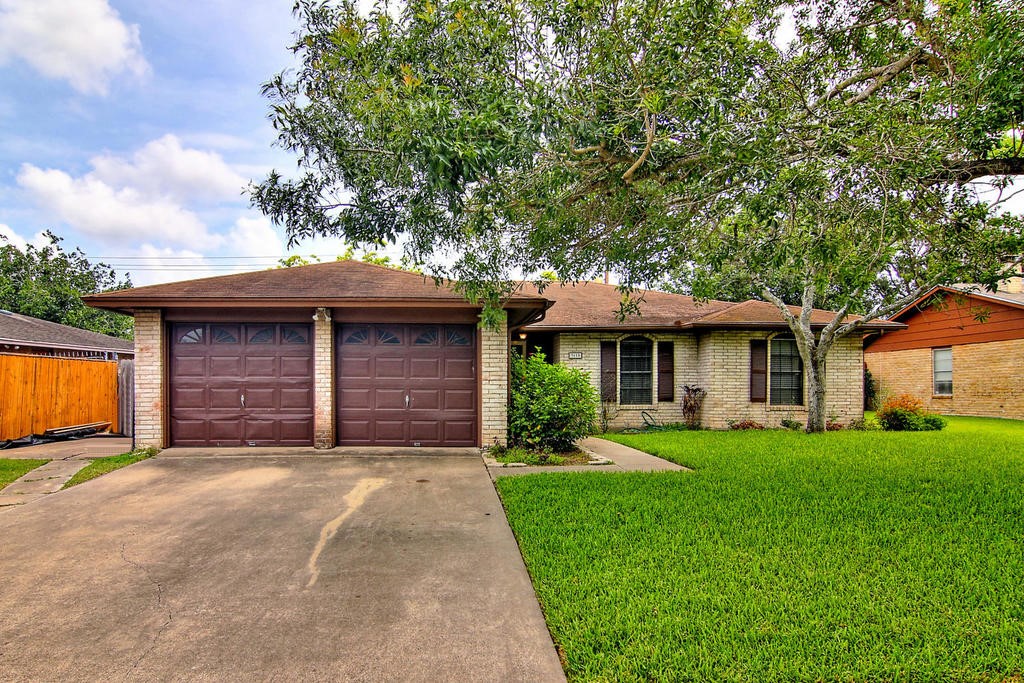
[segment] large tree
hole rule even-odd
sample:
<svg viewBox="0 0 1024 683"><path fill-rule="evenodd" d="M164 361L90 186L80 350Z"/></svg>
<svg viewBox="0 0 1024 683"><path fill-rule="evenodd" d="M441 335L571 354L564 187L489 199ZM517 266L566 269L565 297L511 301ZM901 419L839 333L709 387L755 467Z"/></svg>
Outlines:
<svg viewBox="0 0 1024 683"><path fill-rule="evenodd" d="M976 181L987 178L997 189L1024 172L1021 131L1024 114L1024 26L1012 0L871 0L779 2L775 0L576 0L566 3L494 0L413 0L397 9L385 4L361 15L353 2L329 3L299 0L298 71L279 75L265 86L281 145L297 154L300 172L295 178L274 173L253 190L253 201L295 238L337 233L354 242L405 239L413 258L463 282L467 293L496 304L509 273L551 268L567 279L585 279L610 268L628 287L675 279L700 296L717 296L723 285L776 302L797 340L807 371L811 431L824 428L824 362L835 340L858 331L862 318L888 315L934 284L966 280L995 285L1009 256L1020 253L1021 221L978 192ZM810 310L826 301L838 314L824 330L810 329ZM797 311L784 304L794 291L799 295Z"/></svg>
<svg viewBox="0 0 1024 683"><path fill-rule="evenodd" d="M33 317L79 328L130 339L132 335L132 317L88 307L80 300L82 295L132 287L130 278L119 279L112 268L102 263L92 263L80 249L65 251L60 244L62 239L47 230L45 235L49 243L43 246L28 245L22 250L0 237L0 308Z"/></svg>

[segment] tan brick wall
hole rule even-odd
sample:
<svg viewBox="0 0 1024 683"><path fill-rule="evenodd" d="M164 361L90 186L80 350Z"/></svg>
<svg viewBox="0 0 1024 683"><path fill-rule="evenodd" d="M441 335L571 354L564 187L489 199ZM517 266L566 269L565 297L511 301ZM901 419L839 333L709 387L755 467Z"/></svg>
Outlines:
<svg viewBox="0 0 1024 683"><path fill-rule="evenodd" d="M932 348L864 354L866 362L879 387L880 395L908 393L922 399L929 410L943 414L983 416L1024 419L1024 339L952 346L953 362L953 393L951 397L932 395Z"/></svg>
<svg viewBox="0 0 1024 683"><path fill-rule="evenodd" d="M784 418L804 422L807 418L807 408L800 406L773 406L768 403L753 403L749 401L749 342L753 339L770 338L768 334L745 331L717 331L703 335L700 340L699 365L703 377L702 384L709 392L704 404L702 424L706 427L726 429L729 420L752 420L776 428ZM863 417L863 367L862 340L858 335L840 339L830 352L826 366L826 418L845 424Z"/></svg>
<svg viewBox="0 0 1024 683"><path fill-rule="evenodd" d="M697 362L697 338L691 333L647 333L638 335L652 340L656 344L660 341L670 341L674 343L675 399L671 402L657 402L647 405L630 406L603 404L599 412L610 429L619 429L643 426L642 412L647 412L659 423L681 422L682 416L679 399L682 385L701 383ZM635 335L631 333L624 334L606 333L563 333L556 337L556 352L554 360L570 367L582 370L589 375L591 384L599 393L600 389L600 342L613 341ZM653 360L654 397L657 397L657 352ZM581 359L569 358L573 352L583 354Z"/></svg>
<svg viewBox="0 0 1024 683"><path fill-rule="evenodd" d="M508 358L509 340L507 328L507 322L503 321L498 329L481 328L479 332L481 364L481 445L485 447L496 443L505 444L507 435L508 367Z"/></svg>
<svg viewBox="0 0 1024 683"><path fill-rule="evenodd" d="M153 446L161 448L166 445L165 425L166 391L165 352L164 328L160 309L140 309L135 311L135 359L134 363L135 401L135 442L141 446Z"/></svg>
<svg viewBox="0 0 1024 683"><path fill-rule="evenodd" d="M333 355L334 343L334 323L323 309L318 312L314 326L314 447L320 449L332 448L336 445L335 422L334 359Z"/></svg>
<svg viewBox="0 0 1024 683"><path fill-rule="evenodd" d="M643 334L654 341L673 341L675 354L675 401L644 406L606 406L607 422L611 429L643 426L642 412L647 411L660 423L681 422L680 386L696 384L708 390L701 416L703 427L726 428L729 420L755 420L769 426L778 426L783 418L806 422L807 409L799 406L776 406L749 402L749 343L751 339L766 338L767 334L744 331L721 331L697 335L693 333ZM844 423L863 418L863 384L861 338L849 337L838 342L830 354L827 365L827 417ZM556 360L570 367L578 368L589 374L592 386L600 390L600 342L625 338L628 334L587 333L583 334L565 333L558 336ZM582 353L582 359L569 359L572 352ZM655 354L654 378L657 378L657 359Z"/></svg>

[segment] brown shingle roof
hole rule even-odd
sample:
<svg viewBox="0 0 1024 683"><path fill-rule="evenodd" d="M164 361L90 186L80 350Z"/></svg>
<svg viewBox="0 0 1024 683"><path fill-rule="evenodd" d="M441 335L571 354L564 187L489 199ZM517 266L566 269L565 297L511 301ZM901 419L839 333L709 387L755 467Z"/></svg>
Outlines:
<svg viewBox="0 0 1024 683"><path fill-rule="evenodd" d="M596 282L583 282L576 284L554 283L544 288L540 295L555 302L541 322L530 325L530 329L539 330L592 328L599 329L634 329L678 327L678 321L690 322L736 304L713 300L701 303L688 296L650 290L640 290L634 293L643 300L639 304L641 316L631 315L621 322L617 318L623 295L615 286ZM521 292L536 296L539 290L532 282L522 282Z"/></svg>
<svg viewBox="0 0 1024 683"><path fill-rule="evenodd" d="M738 303L713 300L700 302L689 296L649 290L640 290L636 294L641 297L640 316L631 316L621 323L616 319L622 294L615 286L594 282L585 282L574 285L552 283L543 290L542 295L555 301L542 321L528 326L534 330L609 329L703 328L764 328L781 329L787 327L782 315L773 303L753 300ZM812 314L812 325L819 328L831 321L834 313L816 308ZM868 330L903 326L898 323L875 321L865 326ZM524 282L522 290L528 293L538 293L535 284ZM796 314L800 313L799 307L789 307ZM856 316L847 316L846 321L856 320Z"/></svg>
<svg viewBox="0 0 1024 683"><path fill-rule="evenodd" d="M331 306L358 303L434 303L469 306L463 296L446 286L437 286L432 278L418 274L354 260L346 260L288 268L258 271L133 288L83 297L88 304L99 307L127 310L149 306L182 305L262 306L283 305ZM518 295L509 302L542 305L543 298Z"/></svg>
<svg viewBox="0 0 1024 683"><path fill-rule="evenodd" d="M6 311L0 311L0 343L34 347L126 353L133 353L134 346L133 342L99 333L60 324Z"/></svg>

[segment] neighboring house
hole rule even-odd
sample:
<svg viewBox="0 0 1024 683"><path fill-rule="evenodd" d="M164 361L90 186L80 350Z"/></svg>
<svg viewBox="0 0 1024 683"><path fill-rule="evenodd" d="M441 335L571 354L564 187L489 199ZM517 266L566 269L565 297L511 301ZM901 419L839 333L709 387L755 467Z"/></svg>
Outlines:
<svg viewBox="0 0 1024 683"><path fill-rule="evenodd" d="M878 384L881 393L910 394L922 399L929 410L945 414L984 416L1024 419L1024 297L1019 276L1003 282L998 292L989 292L976 285L958 285L934 288L891 319L906 324L906 329L890 331L868 338L865 352L865 364Z"/></svg>
<svg viewBox="0 0 1024 683"><path fill-rule="evenodd" d="M134 350L133 342L99 333L72 327L11 312L0 309L0 354L29 355L74 358L97 358L113 360L132 357Z"/></svg>
<svg viewBox="0 0 1024 683"><path fill-rule="evenodd" d="M350 260L121 290L85 297L87 304L136 316L136 440L157 446L216 445L423 445L479 446L506 439L509 348L543 348L551 360L586 370L603 396L612 426L640 425L644 410L661 422L680 421L680 386L695 383L709 391L702 414L704 425L724 428L729 420L753 419L776 426L784 418L803 420L807 416L800 359L780 314L770 303L696 302L688 296L644 291L640 317L616 320L621 295L613 286L591 283L568 287L553 284L541 292L527 283L505 302L506 323L496 330L478 327L480 306L420 275ZM862 338L857 336L838 342L828 362L829 415L844 423L862 417ZM820 327L832 316L819 310L813 318ZM867 331L901 326L893 323L875 322Z"/></svg>

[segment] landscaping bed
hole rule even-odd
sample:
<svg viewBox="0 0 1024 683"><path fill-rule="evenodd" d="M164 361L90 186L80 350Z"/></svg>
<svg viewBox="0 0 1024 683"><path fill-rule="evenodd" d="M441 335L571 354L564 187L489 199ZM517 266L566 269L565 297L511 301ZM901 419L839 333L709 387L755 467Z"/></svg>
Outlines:
<svg viewBox="0 0 1024 683"><path fill-rule="evenodd" d="M1024 422L954 417L942 433L841 432L812 435L790 432L666 432L608 437L694 469L697 473L545 474L496 481L570 680L773 680L1020 681L1024 659Z"/></svg>

